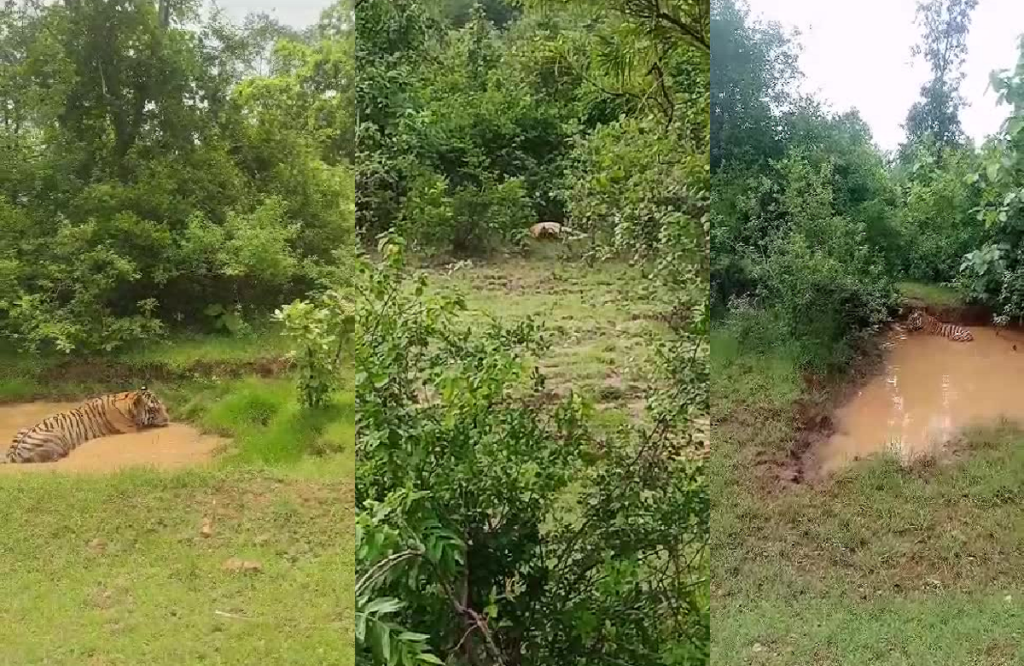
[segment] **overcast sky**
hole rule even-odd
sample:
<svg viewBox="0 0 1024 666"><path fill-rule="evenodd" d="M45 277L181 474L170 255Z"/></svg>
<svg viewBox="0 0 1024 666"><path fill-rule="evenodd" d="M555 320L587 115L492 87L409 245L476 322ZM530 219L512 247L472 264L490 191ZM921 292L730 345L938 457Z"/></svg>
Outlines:
<svg viewBox="0 0 1024 666"><path fill-rule="evenodd" d="M895 149L904 137L902 124L911 105L917 100L920 87L928 78L929 70L924 60L911 58L910 51L920 34L914 20L915 0L750 0L752 14L800 29L803 48L801 63L807 92L816 92L839 112L855 106L871 128L876 142L882 149ZM965 131L979 143L989 134L997 130L1009 107L997 107L995 93L986 90L991 70L1011 68L1016 64L1018 35L1024 32L1024 0L980 0L973 14L962 93L971 105L962 112L961 119Z"/></svg>
<svg viewBox="0 0 1024 666"><path fill-rule="evenodd" d="M265 12L276 18L284 24L301 29L309 26L317 21L322 11L331 4L331 0L217 0L217 4L235 21L241 21L249 13Z"/></svg>

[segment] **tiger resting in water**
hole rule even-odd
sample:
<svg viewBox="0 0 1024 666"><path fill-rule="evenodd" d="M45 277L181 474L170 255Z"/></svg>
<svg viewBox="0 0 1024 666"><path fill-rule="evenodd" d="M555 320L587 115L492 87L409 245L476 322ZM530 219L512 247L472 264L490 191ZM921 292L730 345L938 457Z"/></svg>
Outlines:
<svg viewBox="0 0 1024 666"><path fill-rule="evenodd" d="M956 342L966 342L973 341L973 335L966 328L953 324L943 323L923 312L919 310L911 314L908 320L910 330L922 330L927 333L944 337Z"/></svg>
<svg viewBox="0 0 1024 666"><path fill-rule="evenodd" d="M76 447L89 440L103 436L137 431L145 428L166 426L169 422L168 412L162 402L143 386L140 390L106 395L87 401L77 408L50 416L31 428L24 428L18 431L1 463L27 463L50 462L66 457Z"/></svg>

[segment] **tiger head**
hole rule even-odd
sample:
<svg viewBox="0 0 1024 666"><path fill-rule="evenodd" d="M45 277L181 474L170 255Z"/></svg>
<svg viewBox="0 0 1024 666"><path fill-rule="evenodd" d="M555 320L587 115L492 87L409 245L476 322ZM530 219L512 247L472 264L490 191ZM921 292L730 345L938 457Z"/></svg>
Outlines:
<svg viewBox="0 0 1024 666"><path fill-rule="evenodd" d="M924 314L919 310L915 310L908 319L908 325L911 330L919 330L923 328L925 323Z"/></svg>
<svg viewBox="0 0 1024 666"><path fill-rule="evenodd" d="M170 421L168 412L164 404L151 392L144 385L135 395L132 404L135 423L141 427L163 427L168 425Z"/></svg>

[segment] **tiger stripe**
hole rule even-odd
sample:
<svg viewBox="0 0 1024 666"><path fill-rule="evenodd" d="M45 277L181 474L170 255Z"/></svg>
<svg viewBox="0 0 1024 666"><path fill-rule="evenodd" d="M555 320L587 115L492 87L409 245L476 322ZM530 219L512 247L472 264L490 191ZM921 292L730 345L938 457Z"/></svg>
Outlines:
<svg viewBox="0 0 1024 666"><path fill-rule="evenodd" d="M0 463L27 463L50 462L64 458L84 442L103 436L137 431L145 428L166 426L170 421L165 405L151 392L143 387L138 391L104 395L87 401L77 408L52 415L30 428L21 428L15 435L9 448Z"/></svg>
<svg viewBox="0 0 1024 666"><path fill-rule="evenodd" d="M973 336L969 330L963 327L953 324L940 322L940 321L921 311L914 311L908 320L909 326L911 330L920 330L926 333L943 337L956 342L968 342L973 341Z"/></svg>

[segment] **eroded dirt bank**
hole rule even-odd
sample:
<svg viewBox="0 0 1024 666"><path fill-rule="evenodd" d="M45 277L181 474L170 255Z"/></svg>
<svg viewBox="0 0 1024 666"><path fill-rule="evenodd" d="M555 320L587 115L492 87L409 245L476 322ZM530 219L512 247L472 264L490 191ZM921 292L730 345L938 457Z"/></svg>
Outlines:
<svg viewBox="0 0 1024 666"><path fill-rule="evenodd" d="M217 450L226 445L227 440L203 434L187 424L173 423L166 427L134 433L110 436L86 442L67 457L55 463L0 465L0 473L65 472L108 472L131 467L153 467L163 469L172 469L205 463L212 460ZM0 406L0 448L4 451L19 428L33 425L51 414L76 407L79 403L32 402L23 404Z"/></svg>

